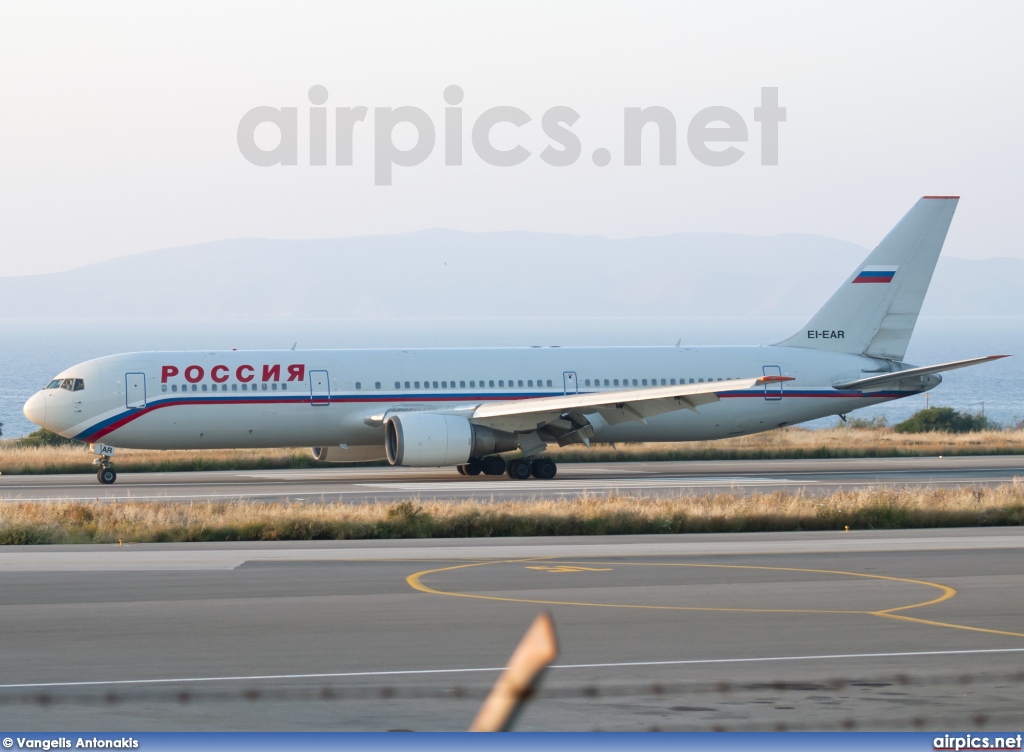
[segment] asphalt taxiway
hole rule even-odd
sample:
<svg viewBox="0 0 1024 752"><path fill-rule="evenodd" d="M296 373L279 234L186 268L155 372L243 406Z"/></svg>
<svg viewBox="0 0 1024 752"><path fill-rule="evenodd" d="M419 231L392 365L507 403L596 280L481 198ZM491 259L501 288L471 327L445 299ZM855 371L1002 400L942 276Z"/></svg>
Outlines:
<svg viewBox="0 0 1024 752"><path fill-rule="evenodd" d="M956 729L1019 727L1024 688L1024 529L960 530L464 540L13 547L0 549L0 715L27 730L77 727L104 730L464 729L524 630L540 610L553 613L561 654L519 723L522 730L760 729Z"/></svg>
<svg viewBox="0 0 1024 752"><path fill-rule="evenodd" d="M376 500L390 501L402 498L503 500L625 493L656 495L732 492L741 494L787 490L819 495L845 489L875 486L939 487L1002 484L1024 476L1024 456L983 456L975 457L653 462L560 464L556 479L515 481L505 476L461 477L451 468L434 469L337 467L291 470L149 473L121 472L115 485L99 485L94 475L7 475L0 477L0 502L14 500L78 500L129 499L149 501L226 500L305 500L361 503Z"/></svg>

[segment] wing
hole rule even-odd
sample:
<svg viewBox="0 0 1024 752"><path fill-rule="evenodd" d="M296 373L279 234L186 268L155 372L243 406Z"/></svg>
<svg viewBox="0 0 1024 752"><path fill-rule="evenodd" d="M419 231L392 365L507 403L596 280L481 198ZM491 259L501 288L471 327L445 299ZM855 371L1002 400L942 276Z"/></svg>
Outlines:
<svg viewBox="0 0 1024 752"><path fill-rule="evenodd" d="M499 430L521 432L537 430L561 420L566 416L598 414L611 425L628 421L643 421L652 416L682 409L696 410L699 406L719 401L718 392L749 389L766 384L794 380L786 376L763 376L761 377L692 384L546 397L483 404L476 407L469 418L473 423Z"/></svg>
<svg viewBox="0 0 1024 752"><path fill-rule="evenodd" d="M837 383L832 386L836 389L847 390L874 391L884 388L902 380L915 378L966 367L1007 357L1007 355L994 355L951 362L929 366L904 369L856 380Z"/></svg>

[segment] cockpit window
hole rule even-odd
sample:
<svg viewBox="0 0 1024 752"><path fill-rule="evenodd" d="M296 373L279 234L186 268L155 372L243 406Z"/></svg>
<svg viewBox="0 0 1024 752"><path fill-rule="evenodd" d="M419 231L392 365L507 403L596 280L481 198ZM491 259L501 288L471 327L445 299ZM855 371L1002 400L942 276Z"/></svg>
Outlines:
<svg viewBox="0 0 1024 752"><path fill-rule="evenodd" d="M54 379L47 385L46 389L54 389L58 388L70 391L80 391L84 390L84 380L75 378L64 378L62 379Z"/></svg>

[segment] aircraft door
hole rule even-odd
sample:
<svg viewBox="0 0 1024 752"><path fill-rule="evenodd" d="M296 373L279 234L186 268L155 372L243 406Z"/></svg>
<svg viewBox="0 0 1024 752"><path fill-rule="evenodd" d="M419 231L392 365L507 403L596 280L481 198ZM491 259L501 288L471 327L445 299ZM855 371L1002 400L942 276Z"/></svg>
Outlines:
<svg viewBox="0 0 1024 752"><path fill-rule="evenodd" d="M578 389L577 376L575 372L563 372L564 392L566 395L578 393Z"/></svg>
<svg viewBox="0 0 1024 752"><path fill-rule="evenodd" d="M781 400L783 395L783 382L775 382L764 384L764 392L765 400ZM766 365L763 368L763 376L782 376L782 371L780 366Z"/></svg>
<svg viewBox="0 0 1024 752"><path fill-rule="evenodd" d="M328 373L326 370L311 370L309 373L310 395L311 399L310 404L314 406L320 406L329 405L330 401L330 391Z"/></svg>
<svg viewBox="0 0 1024 752"><path fill-rule="evenodd" d="M125 373L126 401L126 408L142 408L146 407L146 380L145 373Z"/></svg>

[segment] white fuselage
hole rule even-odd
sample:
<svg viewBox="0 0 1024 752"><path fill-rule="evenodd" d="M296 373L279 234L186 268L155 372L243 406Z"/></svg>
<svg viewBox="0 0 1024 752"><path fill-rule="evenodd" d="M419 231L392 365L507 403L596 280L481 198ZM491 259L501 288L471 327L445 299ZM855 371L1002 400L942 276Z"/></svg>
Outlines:
<svg viewBox="0 0 1024 752"><path fill-rule="evenodd" d="M868 357L796 347L645 347L344 350L176 352L140 352L103 357L69 368L56 378L82 379L81 389L46 388L27 402L26 413L35 422L68 437L125 448L170 449L265 447L366 447L363 458L383 455L384 432L379 417L391 409L444 411L489 402L680 383L697 383L781 374L796 380L719 393L720 401L694 410L679 410L636 421L604 426L592 440L599 442L704 440L747 434L850 411L921 391L841 391L831 385L877 371L884 362Z"/></svg>

